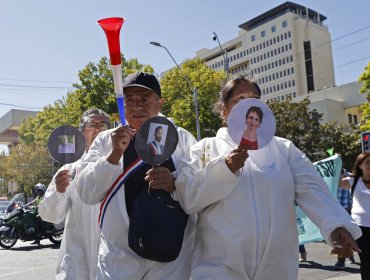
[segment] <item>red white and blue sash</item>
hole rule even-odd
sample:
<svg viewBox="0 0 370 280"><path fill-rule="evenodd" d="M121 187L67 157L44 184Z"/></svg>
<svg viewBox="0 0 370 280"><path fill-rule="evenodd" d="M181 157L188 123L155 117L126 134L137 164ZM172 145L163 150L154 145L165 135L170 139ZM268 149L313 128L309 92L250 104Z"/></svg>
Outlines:
<svg viewBox="0 0 370 280"><path fill-rule="evenodd" d="M102 203L101 203L99 216L98 221L100 228L102 228L105 215L108 206L114 196L125 182L127 178L139 168L143 165L146 164L139 158L137 158L132 164L127 167L124 171L115 181L108 191Z"/></svg>

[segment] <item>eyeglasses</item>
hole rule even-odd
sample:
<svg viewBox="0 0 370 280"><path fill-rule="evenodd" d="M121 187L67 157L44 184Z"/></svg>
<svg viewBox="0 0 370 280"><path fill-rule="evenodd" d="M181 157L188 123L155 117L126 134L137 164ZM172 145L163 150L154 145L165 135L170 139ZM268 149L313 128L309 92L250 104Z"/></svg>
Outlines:
<svg viewBox="0 0 370 280"><path fill-rule="evenodd" d="M151 104L155 102L156 100L155 98L151 97L147 97L135 98L129 97L124 99L125 106L131 106L138 105L138 104L142 106L146 106Z"/></svg>
<svg viewBox="0 0 370 280"><path fill-rule="evenodd" d="M100 123L92 122L87 122L85 126L88 129L92 129L107 130L109 128L108 124L104 122Z"/></svg>

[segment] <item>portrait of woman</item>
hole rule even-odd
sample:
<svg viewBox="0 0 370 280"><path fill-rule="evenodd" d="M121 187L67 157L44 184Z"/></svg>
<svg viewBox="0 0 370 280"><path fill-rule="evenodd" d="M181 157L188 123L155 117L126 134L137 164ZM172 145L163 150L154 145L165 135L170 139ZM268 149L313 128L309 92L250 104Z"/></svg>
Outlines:
<svg viewBox="0 0 370 280"><path fill-rule="evenodd" d="M240 144L243 148L247 148L249 150L257 150L258 148L257 131L261 124L263 117L263 113L262 109L256 106L251 106L248 110L246 114L246 119L245 121L247 126L243 134Z"/></svg>

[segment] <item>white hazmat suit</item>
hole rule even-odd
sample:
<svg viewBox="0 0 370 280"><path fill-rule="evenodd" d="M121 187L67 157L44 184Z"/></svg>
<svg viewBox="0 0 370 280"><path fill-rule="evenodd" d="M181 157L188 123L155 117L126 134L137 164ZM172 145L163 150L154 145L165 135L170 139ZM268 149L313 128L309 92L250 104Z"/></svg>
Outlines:
<svg viewBox="0 0 370 280"><path fill-rule="evenodd" d="M108 192L110 188L117 178L123 172L122 157L119 165L114 165L105 160L112 150L111 129L98 135L93 144L90 148L87 157L84 162L85 167L78 178L78 191L82 200L86 203L93 205L102 201L107 195L111 195L104 208L104 217L101 229L101 240L99 252L97 278L98 280L115 279L136 280L140 279L153 280L188 280L190 276L191 258L193 253L194 227L195 220L193 215L190 215L184 236L183 246L179 256L175 261L167 263L161 263L142 258L130 249L128 245L128 239L129 219L126 208L124 185L114 194ZM174 153L172 159L176 168L179 161L189 155L190 148L196 141L194 137L187 131L178 127L179 141Z"/></svg>
<svg viewBox="0 0 370 280"><path fill-rule="evenodd" d="M54 223L61 223L65 218L65 227L59 254L56 273L56 279L74 280L78 279L85 280L92 280L96 278L96 273L99 243L100 241L100 230L98 226L99 205L87 205L82 202L76 190L76 180L71 181L65 192L61 193L57 191L54 176L46 192L43 200L39 206L39 214L43 220ZM86 155L84 155L81 159L74 163L65 165L59 170L70 170L70 173L76 172L76 177L80 170L81 162Z"/></svg>
<svg viewBox="0 0 370 280"><path fill-rule="evenodd" d="M288 140L276 137L266 146L260 150L250 151L244 167L235 174L230 171L225 162L225 156L238 147L231 139L226 128L220 128L216 137L203 139L191 148L191 162L183 161L180 165L180 172L175 182L180 203L187 213L198 213L195 238L195 251L192 270L192 280L224 279L233 280L296 280L298 272L298 237L295 211L293 205L294 199L307 215L320 229L327 242L331 245L330 234L337 227L345 227L355 239L361 235L361 231L341 205L330 196L327 186L307 157Z"/></svg>

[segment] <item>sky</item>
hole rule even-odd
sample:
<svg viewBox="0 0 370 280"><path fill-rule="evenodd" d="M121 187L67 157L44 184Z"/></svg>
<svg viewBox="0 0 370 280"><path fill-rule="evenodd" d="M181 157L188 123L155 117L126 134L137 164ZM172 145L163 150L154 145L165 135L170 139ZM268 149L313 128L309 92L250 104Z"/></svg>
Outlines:
<svg viewBox="0 0 370 280"><path fill-rule="evenodd" d="M72 87L72 83L79 83L78 72L91 62L97 63L101 57L109 55L105 34L96 21L108 17L124 17L126 20L120 32L121 51L126 58L137 58L140 63L151 65L157 74L176 66L164 49L150 45L149 41L156 41L167 47L178 63L195 56L197 50L204 48L212 49L218 46L212 39L212 33L216 32L221 43L231 40L238 35L239 25L285 2L269 0L250 1L244 0L194 0L180 1L176 0L138 1L116 0L66 0L62 1L50 0L13 0L2 1L0 12L0 117L12 109L23 109L38 110L64 96ZM328 18L325 22L331 34L336 84L339 85L356 81L370 60L370 22L368 18L370 7L370 0L347 1L343 0L292 0L294 2L319 12Z"/></svg>

